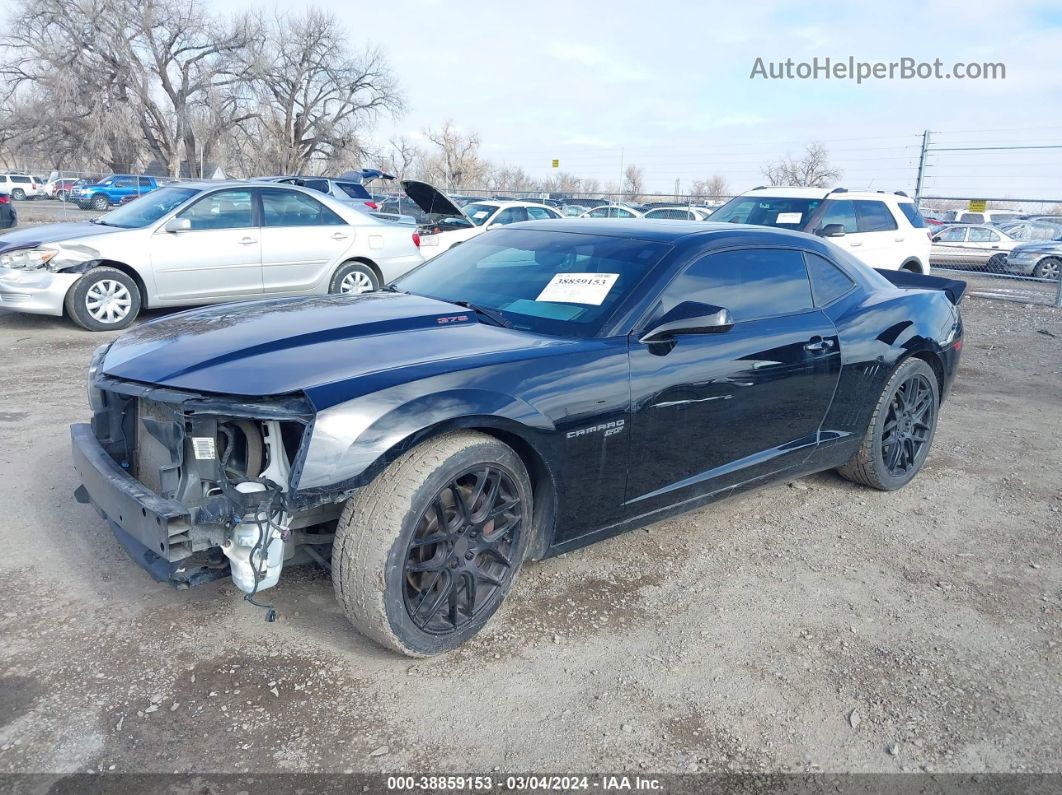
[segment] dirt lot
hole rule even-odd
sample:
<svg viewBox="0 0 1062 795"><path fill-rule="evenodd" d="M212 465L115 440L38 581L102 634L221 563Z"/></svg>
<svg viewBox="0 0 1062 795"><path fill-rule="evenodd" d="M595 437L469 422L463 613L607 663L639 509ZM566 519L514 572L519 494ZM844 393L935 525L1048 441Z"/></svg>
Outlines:
<svg viewBox="0 0 1062 795"><path fill-rule="evenodd" d="M66 425L87 418L83 373L91 350L108 337L80 332L64 321L0 312L0 549L0 772L23 771L502 771L649 770L1059 771L1062 767L1062 311L975 298L966 301L967 341L958 386L945 409L927 470L900 494L860 490L830 473L764 490L529 567L486 633L457 653L417 663L380 650L352 631L334 601L330 581L319 569L289 570L272 596L281 618L271 625L225 580L183 593L155 583L128 559L94 511L73 501Z"/></svg>

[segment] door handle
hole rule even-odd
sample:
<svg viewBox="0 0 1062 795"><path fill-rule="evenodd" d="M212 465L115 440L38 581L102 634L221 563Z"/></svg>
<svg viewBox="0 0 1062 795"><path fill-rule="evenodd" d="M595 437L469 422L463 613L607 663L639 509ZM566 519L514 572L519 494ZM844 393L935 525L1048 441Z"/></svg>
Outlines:
<svg viewBox="0 0 1062 795"><path fill-rule="evenodd" d="M898 238L894 238L894 242L904 242L905 238L903 237L896 237Z"/></svg>
<svg viewBox="0 0 1062 795"><path fill-rule="evenodd" d="M254 244L258 242L255 238L245 237L237 242L241 245L250 245Z"/></svg>
<svg viewBox="0 0 1062 795"><path fill-rule="evenodd" d="M833 339L824 339L817 336L813 338L803 346L806 351L816 353L828 351L833 349L835 342Z"/></svg>
<svg viewBox="0 0 1062 795"><path fill-rule="evenodd" d="M858 247L862 245L862 242L849 242L849 247Z"/></svg>
<svg viewBox="0 0 1062 795"><path fill-rule="evenodd" d="M337 232L331 236L333 240L343 240L348 239L349 236L343 233Z"/></svg>

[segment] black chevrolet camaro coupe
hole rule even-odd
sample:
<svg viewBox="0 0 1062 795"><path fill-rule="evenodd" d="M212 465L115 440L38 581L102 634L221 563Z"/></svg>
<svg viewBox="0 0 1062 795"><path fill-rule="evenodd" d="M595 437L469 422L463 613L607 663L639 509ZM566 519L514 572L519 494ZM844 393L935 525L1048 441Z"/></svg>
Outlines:
<svg viewBox="0 0 1062 795"><path fill-rule="evenodd" d="M82 483L77 497L96 506L130 554L158 578L186 588L226 575L257 605L287 564L314 561L330 569L338 599L358 631L394 650L417 657L452 649L478 632L499 607L524 561L554 555L766 483L829 469L868 487L893 491L911 480L927 460L940 407L956 372L962 340L961 282L913 274L874 272L822 238L777 229L687 222L570 220L517 224L486 233L429 261L379 293L279 299L189 311L142 325L95 353L89 373L92 423L72 426L73 455Z"/></svg>

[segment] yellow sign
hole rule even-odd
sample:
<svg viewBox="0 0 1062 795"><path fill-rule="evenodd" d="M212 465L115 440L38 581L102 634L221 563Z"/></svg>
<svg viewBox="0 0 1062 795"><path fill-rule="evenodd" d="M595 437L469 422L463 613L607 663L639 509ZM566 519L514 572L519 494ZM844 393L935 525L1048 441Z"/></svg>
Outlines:
<svg viewBox="0 0 1062 795"><path fill-rule="evenodd" d="M971 212L985 212L987 201L982 199L980 200L969 200L968 209Z"/></svg>
<svg viewBox="0 0 1062 795"><path fill-rule="evenodd" d="M552 162L552 168L559 168L559 159L553 159Z"/></svg>

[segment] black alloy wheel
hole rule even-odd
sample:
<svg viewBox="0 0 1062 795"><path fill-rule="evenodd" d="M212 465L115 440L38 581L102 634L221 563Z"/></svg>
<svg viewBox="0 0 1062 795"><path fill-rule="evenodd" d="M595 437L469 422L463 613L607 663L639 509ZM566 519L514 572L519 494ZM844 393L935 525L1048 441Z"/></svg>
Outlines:
<svg viewBox="0 0 1062 795"><path fill-rule="evenodd" d="M916 373L901 383L890 402L881 434L881 455L890 476L904 478L920 466L928 451L936 418L937 402L935 394L926 376L921 373Z"/></svg>
<svg viewBox="0 0 1062 795"><path fill-rule="evenodd" d="M406 611L416 627L431 634L447 634L460 630L486 611L492 611L506 591L515 571L515 553L520 547L524 509L518 488L512 478L499 468L487 465L473 467L454 478L437 493L421 516L406 551L403 574L403 595Z"/></svg>

